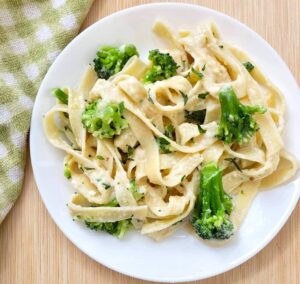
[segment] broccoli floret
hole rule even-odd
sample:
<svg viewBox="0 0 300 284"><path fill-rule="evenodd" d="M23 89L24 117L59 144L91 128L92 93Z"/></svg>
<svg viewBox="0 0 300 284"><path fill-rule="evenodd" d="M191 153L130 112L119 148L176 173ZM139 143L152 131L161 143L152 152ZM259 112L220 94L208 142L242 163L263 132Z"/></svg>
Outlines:
<svg viewBox="0 0 300 284"><path fill-rule="evenodd" d="M192 219L192 224L197 234L204 239L215 239L222 240L230 238L233 234L234 227L229 218L233 208L232 198L224 192L222 181L222 172L218 166L213 162L211 162L203 167L200 174L200 183L199 192L196 201Z"/></svg>
<svg viewBox="0 0 300 284"><path fill-rule="evenodd" d="M151 50L149 53L148 59L152 62L152 66L150 70L147 71L144 77L144 82L147 83L154 83L154 82L162 80L167 79L175 75L176 75L176 71L179 66L176 63L172 57L169 53L160 53L158 49L154 49L156 50Z"/></svg>
<svg viewBox="0 0 300 284"><path fill-rule="evenodd" d="M114 222L97 222L86 220L84 221L86 226L90 229L92 230L99 231L103 231L115 236L120 239L123 238L126 232L131 229L132 225L131 220L129 219L124 219L126 220L122 220ZM100 206L113 207L118 207L119 205L116 199L115 198L110 201L110 202L106 204Z"/></svg>
<svg viewBox="0 0 300 284"><path fill-rule="evenodd" d="M94 64L94 69L97 74L99 78L107 79L111 76L121 71L126 63L131 57L135 55L139 56L138 52L135 46L131 44L122 45L120 48L109 46L105 46L100 49L97 53L97 57L93 60Z"/></svg>
<svg viewBox="0 0 300 284"><path fill-rule="evenodd" d="M221 117L218 129L217 137L222 140L226 143L230 143L235 142L239 144L247 143L259 128L259 126L253 117L253 113L263 113L267 110L263 107L259 106L254 106L244 105L240 102L231 86L221 88L219 92L219 99L221 106Z"/></svg>
<svg viewBox="0 0 300 284"><path fill-rule="evenodd" d="M84 126L93 136L101 138L111 138L115 135L120 135L122 130L128 127L128 122L123 116L124 107L124 103L122 102L118 104L105 102L99 99L88 105L83 113L82 112L81 120Z"/></svg>
<svg viewBox="0 0 300 284"><path fill-rule="evenodd" d="M123 220L115 222L95 222L85 221L85 224L89 229L97 231L103 231L108 233L120 239L124 237L125 233L132 227L132 224L130 219L125 219L127 220Z"/></svg>

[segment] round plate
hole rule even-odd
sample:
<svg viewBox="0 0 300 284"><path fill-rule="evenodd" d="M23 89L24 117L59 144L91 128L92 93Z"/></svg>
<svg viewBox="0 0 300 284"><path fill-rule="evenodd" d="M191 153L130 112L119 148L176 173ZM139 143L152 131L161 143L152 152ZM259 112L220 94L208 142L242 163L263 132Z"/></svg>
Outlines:
<svg viewBox="0 0 300 284"><path fill-rule="evenodd" d="M73 191L72 187L63 175L63 161L64 153L50 145L43 132L42 117L54 104L54 99L51 94L51 88L59 86L77 86L80 78L86 67L93 59L99 46L109 44L118 46L124 43L132 43L136 45L141 55L145 60L149 50L162 46L162 42L152 34L151 28L155 19L161 19L170 25L175 31L179 28L193 28L200 22L212 20L219 26L222 37L227 41L236 44L250 54L254 61L263 71L281 90L285 96L287 104L287 125L285 131L285 147L300 159L300 150L297 137L299 130L297 124L300 120L300 95L296 81L283 61L267 42L247 27L236 20L213 10L198 6L183 4L167 4L163 3L139 6L118 12L99 21L81 33L63 50L49 70L40 87L34 107L31 126L30 144L32 164L36 181L42 198L52 218L67 237L80 249L96 261L114 270L134 277L152 281L171 282L191 281L213 276L233 268L244 262L261 250L278 232L290 215L298 200L300 191L299 179L273 189L259 193L235 239L222 247L211 247L201 241L190 232L183 229L159 243L134 231L130 232L122 241L104 233L91 231L81 224L72 220L66 205Z"/></svg>

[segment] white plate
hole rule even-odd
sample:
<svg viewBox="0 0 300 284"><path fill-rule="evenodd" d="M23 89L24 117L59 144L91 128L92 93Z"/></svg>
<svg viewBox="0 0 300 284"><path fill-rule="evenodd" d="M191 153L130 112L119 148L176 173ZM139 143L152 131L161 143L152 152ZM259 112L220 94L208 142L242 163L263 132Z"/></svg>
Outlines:
<svg viewBox="0 0 300 284"><path fill-rule="evenodd" d="M140 6L118 12L99 21L84 31L71 42L58 57L47 73L39 90L33 111L30 140L32 165L39 190L43 200L50 214L63 233L80 249L96 261L119 272L135 277L152 281L175 282L203 279L229 270L244 262L254 255L270 242L287 220L296 204L300 193L299 179L269 191L259 193L254 202L245 221L234 240L223 247L216 248L206 245L189 232L181 230L159 244L135 232L131 232L121 241L104 233L91 231L79 223L72 221L66 206L73 190L70 184L63 176L63 152L52 147L45 138L42 125L42 116L54 103L54 99L50 93L51 87L62 86L76 86L87 64L91 63L99 46L106 44L119 45L123 43L132 43L136 45L142 57L146 58L149 49L157 48L163 44L151 33L151 27L155 19L163 19L175 29L182 27L193 27L201 21L214 20L220 28L221 34L224 39L238 45L248 52L265 73L284 93L287 103L287 126L285 132L285 147L300 158L299 137L300 97L298 86L286 65L274 50L257 34L236 20L218 12L203 7L184 4L153 4Z"/></svg>

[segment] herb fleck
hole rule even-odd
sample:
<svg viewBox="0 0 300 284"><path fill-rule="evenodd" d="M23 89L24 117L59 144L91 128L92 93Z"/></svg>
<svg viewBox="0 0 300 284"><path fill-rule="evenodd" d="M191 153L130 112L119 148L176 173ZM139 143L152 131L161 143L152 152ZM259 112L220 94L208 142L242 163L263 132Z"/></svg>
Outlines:
<svg viewBox="0 0 300 284"><path fill-rule="evenodd" d="M205 99L209 94L209 92L204 92L199 94L198 93L198 98L203 99Z"/></svg>
<svg viewBox="0 0 300 284"><path fill-rule="evenodd" d="M165 136L166 136L171 139L174 139L175 130L173 125L172 124L168 124L170 125L167 125L165 129L165 134L164 132Z"/></svg>
<svg viewBox="0 0 300 284"><path fill-rule="evenodd" d="M186 94L180 90L180 93L183 98L184 104L185 106L188 100L188 98L187 94Z"/></svg>
<svg viewBox="0 0 300 284"><path fill-rule="evenodd" d="M197 124L197 126L200 134L201 133L206 133L206 130L202 128L200 124Z"/></svg>
<svg viewBox="0 0 300 284"><path fill-rule="evenodd" d="M243 63L244 67L249 71L247 72L251 72L254 68L255 67L252 63L248 61L248 62Z"/></svg>
<svg viewBox="0 0 300 284"><path fill-rule="evenodd" d="M149 95L148 98L147 98L150 103L154 104L152 97Z"/></svg>
<svg viewBox="0 0 300 284"><path fill-rule="evenodd" d="M242 172L242 170L238 163L237 158L226 158L223 160L225 160L232 163L236 168L238 171Z"/></svg>
<svg viewBox="0 0 300 284"><path fill-rule="evenodd" d="M127 155L128 157L132 157L134 149L129 145L127 145L128 149L127 151Z"/></svg>
<svg viewBox="0 0 300 284"><path fill-rule="evenodd" d="M64 172L64 176L68 179L70 179L72 176L71 171L69 166L70 165L66 163L65 165Z"/></svg>
<svg viewBox="0 0 300 284"><path fill-rule="evenodd" d="M198 77L201 79L202 79L204 75L202 75L204 74L196 70L192 67L191 72L192 72Z"/></svg>
<svg viewBox="0 0 300 284"><path fill-rule="evenodd" d="M103 187L104 185L105 190L109 189L111 186L110 184L106 183L102 183Z"/></svg>
<svg viewBox="0 0 300 284"><path fill-rule="evenodd" d="M157 137L155 138L161 152L167 154L167 153L171 153L172 152L170 148L170 142L164 138L162 137Z"/></svg>

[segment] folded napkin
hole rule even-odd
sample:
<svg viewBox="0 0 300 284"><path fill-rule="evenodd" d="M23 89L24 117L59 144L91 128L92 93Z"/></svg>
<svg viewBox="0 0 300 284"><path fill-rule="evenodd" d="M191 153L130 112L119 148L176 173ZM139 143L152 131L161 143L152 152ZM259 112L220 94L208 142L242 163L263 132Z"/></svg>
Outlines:
<svg viewBox="0 0 300 284"><path fill-rule="evenodd" d="M26 156L26 142L34 100L41 82L48 68L60 52L76 34L90 7L93 0L82 0L78 1L72 0L0 0L0 224L13 205L22 189Z"/></svg>

